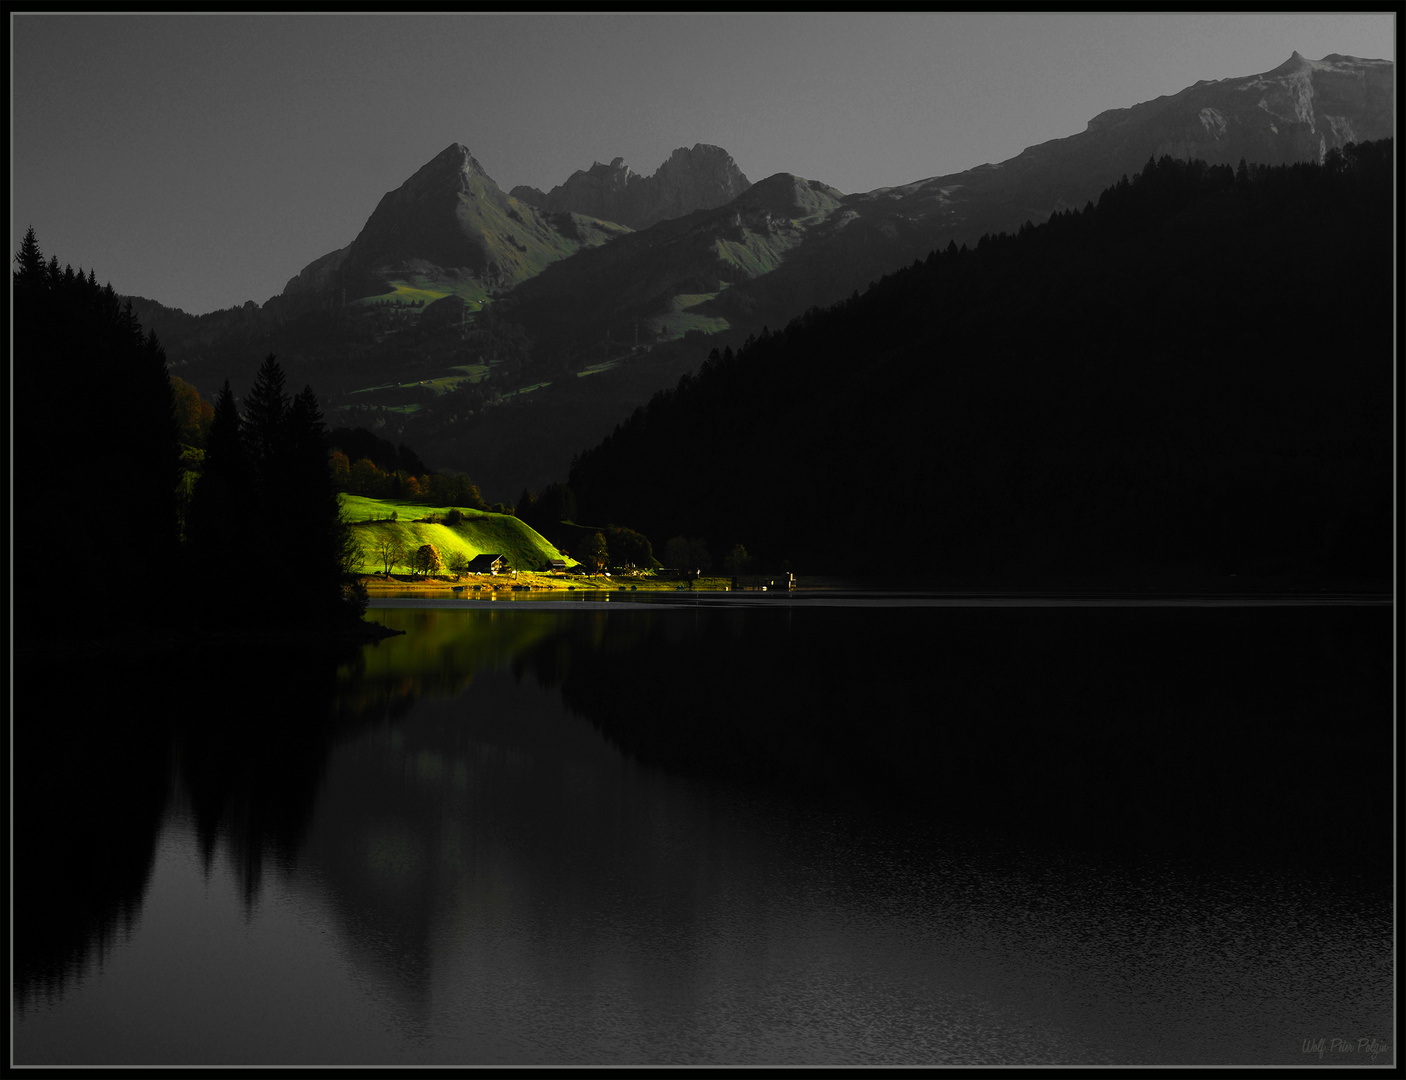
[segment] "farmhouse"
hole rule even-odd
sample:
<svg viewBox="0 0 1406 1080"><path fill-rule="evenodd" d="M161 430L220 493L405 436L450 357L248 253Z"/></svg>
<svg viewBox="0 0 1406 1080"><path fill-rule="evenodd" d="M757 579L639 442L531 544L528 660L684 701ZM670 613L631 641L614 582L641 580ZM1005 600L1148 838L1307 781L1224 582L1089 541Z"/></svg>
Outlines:
<svg viewBox="0 0 1406 1080"><path fill-rule="evenodd" d="M499 554L492 554L486 553L475 556L467 565L466 570L472 573L488 573L495 574L508 569L506 556Z"/></svg>
<svg viewBox="0 0 1406 1080"><path fill-rule="evenodd" d="M554 558L549 561L549 570L553 572L565 572L567 565L566 559Z"/></svg>

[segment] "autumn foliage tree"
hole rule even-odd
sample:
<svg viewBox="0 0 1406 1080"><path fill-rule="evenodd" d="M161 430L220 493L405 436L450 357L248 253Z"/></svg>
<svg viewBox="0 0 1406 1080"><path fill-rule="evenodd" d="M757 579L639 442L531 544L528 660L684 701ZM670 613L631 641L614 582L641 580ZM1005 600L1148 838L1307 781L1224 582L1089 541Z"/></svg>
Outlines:
<svg viewBox="0 0 1406 1080"><path fill-rule="evenodd" d="M580 560L595 573L606 565L609 558L609 551L605 537L601 532L596 532L589 539Z"/></svg>
<svg viewBox="0 0 1406 1080"><path fill-rule="evenodd" d="M175 414L180 440L183 444L202 449L214 414L213 405L203 400L195 387L174 374L170 379L173 395Z"/></svg>
<svg viewBox="0 0 1406 1080"><path fill-rule="evenodd" d="M424 576L439 573L442 569L442 561L438 549L432 544L425 544L418 547L412 557L411 566L413 571Z"/></svg>

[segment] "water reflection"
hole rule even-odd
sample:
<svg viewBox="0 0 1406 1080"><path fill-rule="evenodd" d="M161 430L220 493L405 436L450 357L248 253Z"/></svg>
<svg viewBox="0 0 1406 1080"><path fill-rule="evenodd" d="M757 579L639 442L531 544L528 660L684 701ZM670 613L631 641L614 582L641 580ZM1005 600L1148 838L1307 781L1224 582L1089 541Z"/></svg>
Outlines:
<svg viewBox="0 0 1406 1080"><path fill-rule="evenodd" d="M1320 1029L1385 1035L1390 1017L1390 804L1390 611L1051 611L635 606L573 610L513 603L492 610L397 607L376 616L409 632L345 658L232 657L154 682L146 672L106 671L68 722L32 727L16 751L37 768L16 774L17 868L17 989L34 997L67 983L72 1003L21 1014L18 1060L252 1064L1003 1063L1301 1063L1298 1040ZM201 986L137 976L187 966L190 940L203 940ZM117 726L101 703L141 700L147 718ZM137 1013L163 1022L112 1024Z"/></svg>
<svg viewBox="0 0 1406 1080"><path fill-rule="evenodd" d="M155 838L167 803L170 749L168 730L150 714L162 715L166 687L158 686L138 697L138 680L90 668L77 685L67 669L38 668L14 674L18 715L12 726L14 765L11 777L13 817L13 979L21 1007L30 995L57 994L95 958L103 957L136 923L153 862ZM108 686L113 697L84 696L83 687ZM22 703L41 701L41 692L55 704L25 712ZM148 709L130 710L125 703L146 700Z"/></svg>
<svg viewBox="0 0 1406 1080"><path fill-rule="evenodd" d="M1131 853L1177 846L1184 854L1233 861L1278 859L1390 820L1390 760L1362 751L1391 729L1389 611L1034 609L1014 618L1003 609L809 609L786 606L674 612L634 609L567 624L565 633L529 653L526 666L630 755L683 773L774 786L829 800L882 804L1045 840L1074 838ZM1388 838L1379 828L1366 844Z"/></svg>
<svg viewBox="0 0 1406 1080"><path fill-rule="evenodd" d="M310 649L287 655L238 649L213 654L177 654L161 660L86 660L80 673L67 664L34 662L15 671L14 825L15 986L21 1006L32 995L54 997L106 955L114 938L137 923L162 821L178 809L192 820L206 873L221 842L236 864L243 904L254 903L268 862L291 864L316 797L327 753L334 740L364 721L362 714L336 707L336 674L343 655Z"/></svg>

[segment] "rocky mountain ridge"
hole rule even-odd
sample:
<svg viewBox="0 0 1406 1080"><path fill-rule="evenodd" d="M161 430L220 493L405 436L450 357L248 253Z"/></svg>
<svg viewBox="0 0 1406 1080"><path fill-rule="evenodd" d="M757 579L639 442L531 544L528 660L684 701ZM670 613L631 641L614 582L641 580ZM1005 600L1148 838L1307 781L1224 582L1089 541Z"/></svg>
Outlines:
<svg viewBox="0 0 1406 1080"><path fill-rule="evenodd" d="M481 290L509 288L539 272L545 265L625 231L621 227L566 212L551 215L505 194L465 145L455 142L424 165L398 188L385 194L352 244L314 260L286 284L284 294L342 292L346 301L388 289L393 279L426 276L439 281L461 281Z"/></svg>
<svg viewBox="0 0 1406 1080"><path fill-rule="evenodd" d="M619 156L606 165L596 161L589 170L578 170L567 181L546 193L524 185L513 188L509 195L545 210L556 212L567 211L616 222L637 230L702 209L711 209L726 204L752 186L730 155L719 146L699 143L690 148L679 147L650 178L633 172Z"/></svg>
<svg viewBox="0 0 1406 1080"><path fill-rule="evenodd" d="M1267 165L1322 159L1330 149L1352 142L1392 137L1394 129L1394 63L1332 54L1313 62L1296 53L1268 73L1200 82L1177 93L1094 116L1083 132L1032 146L1007 161L845 197L833 220L848 219L844 229L819 229L774 272L729 290L704 308L731 321L754 316L776 325L812 304L826 305L865 287L869 281L951 242L973 244L984 234L1018 229L1027 219L1038 225L1056 211L1082 207L1122 176L1137 173L1151 157L1194 158L1235 167L1241 159Z"/></svg>
<svg viewBox="0 0 1406 1080"><path fill-rule="evenodd" d="M1088 202L1162 154L1234 166L1320 159L1336 146L1393 136L1394 63L1332 54L1314 62L1296 53L1284 65L1260 74L1197 83L1175 94L1099 114L1078 134L1031 146L1011 160L846 196L820 181L776 173L708 210L699 208L635 231L616 221L502 192L464 145L454 143L382 200L354 242L309 264L266 308L204 317L197 330L163 317L155 323L173 363L207 395L239 363L273 351L290 364L301 356L332 395L326 407L351 409L419 449L436 468L465 469L493 490L510 494L560 478L573 452L608 433L612 425L708 353L841 299L949 244L975 246L983 235L1011 231ZM596 189L618 200L641 182L619 159L574 176L577 193ZM693 152L679 151L671 159L693 164ZM706 159L731 163L721 150Z"/></svg>

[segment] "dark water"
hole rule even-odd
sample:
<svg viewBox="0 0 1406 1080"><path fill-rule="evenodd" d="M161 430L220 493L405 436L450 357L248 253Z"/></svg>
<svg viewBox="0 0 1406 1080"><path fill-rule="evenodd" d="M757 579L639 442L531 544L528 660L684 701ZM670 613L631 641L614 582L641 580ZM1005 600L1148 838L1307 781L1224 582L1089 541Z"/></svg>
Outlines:
<svg viewBox="0 0 1406 1080"><path fill-rule="evenodd" d="M372 614L409 634L345 655L240 653L151 664L16 672L13 1063L18 1064L1394 1064L1392 610L1384 607L1121 607L721 598L675 602L404 603Z"/></svg>

